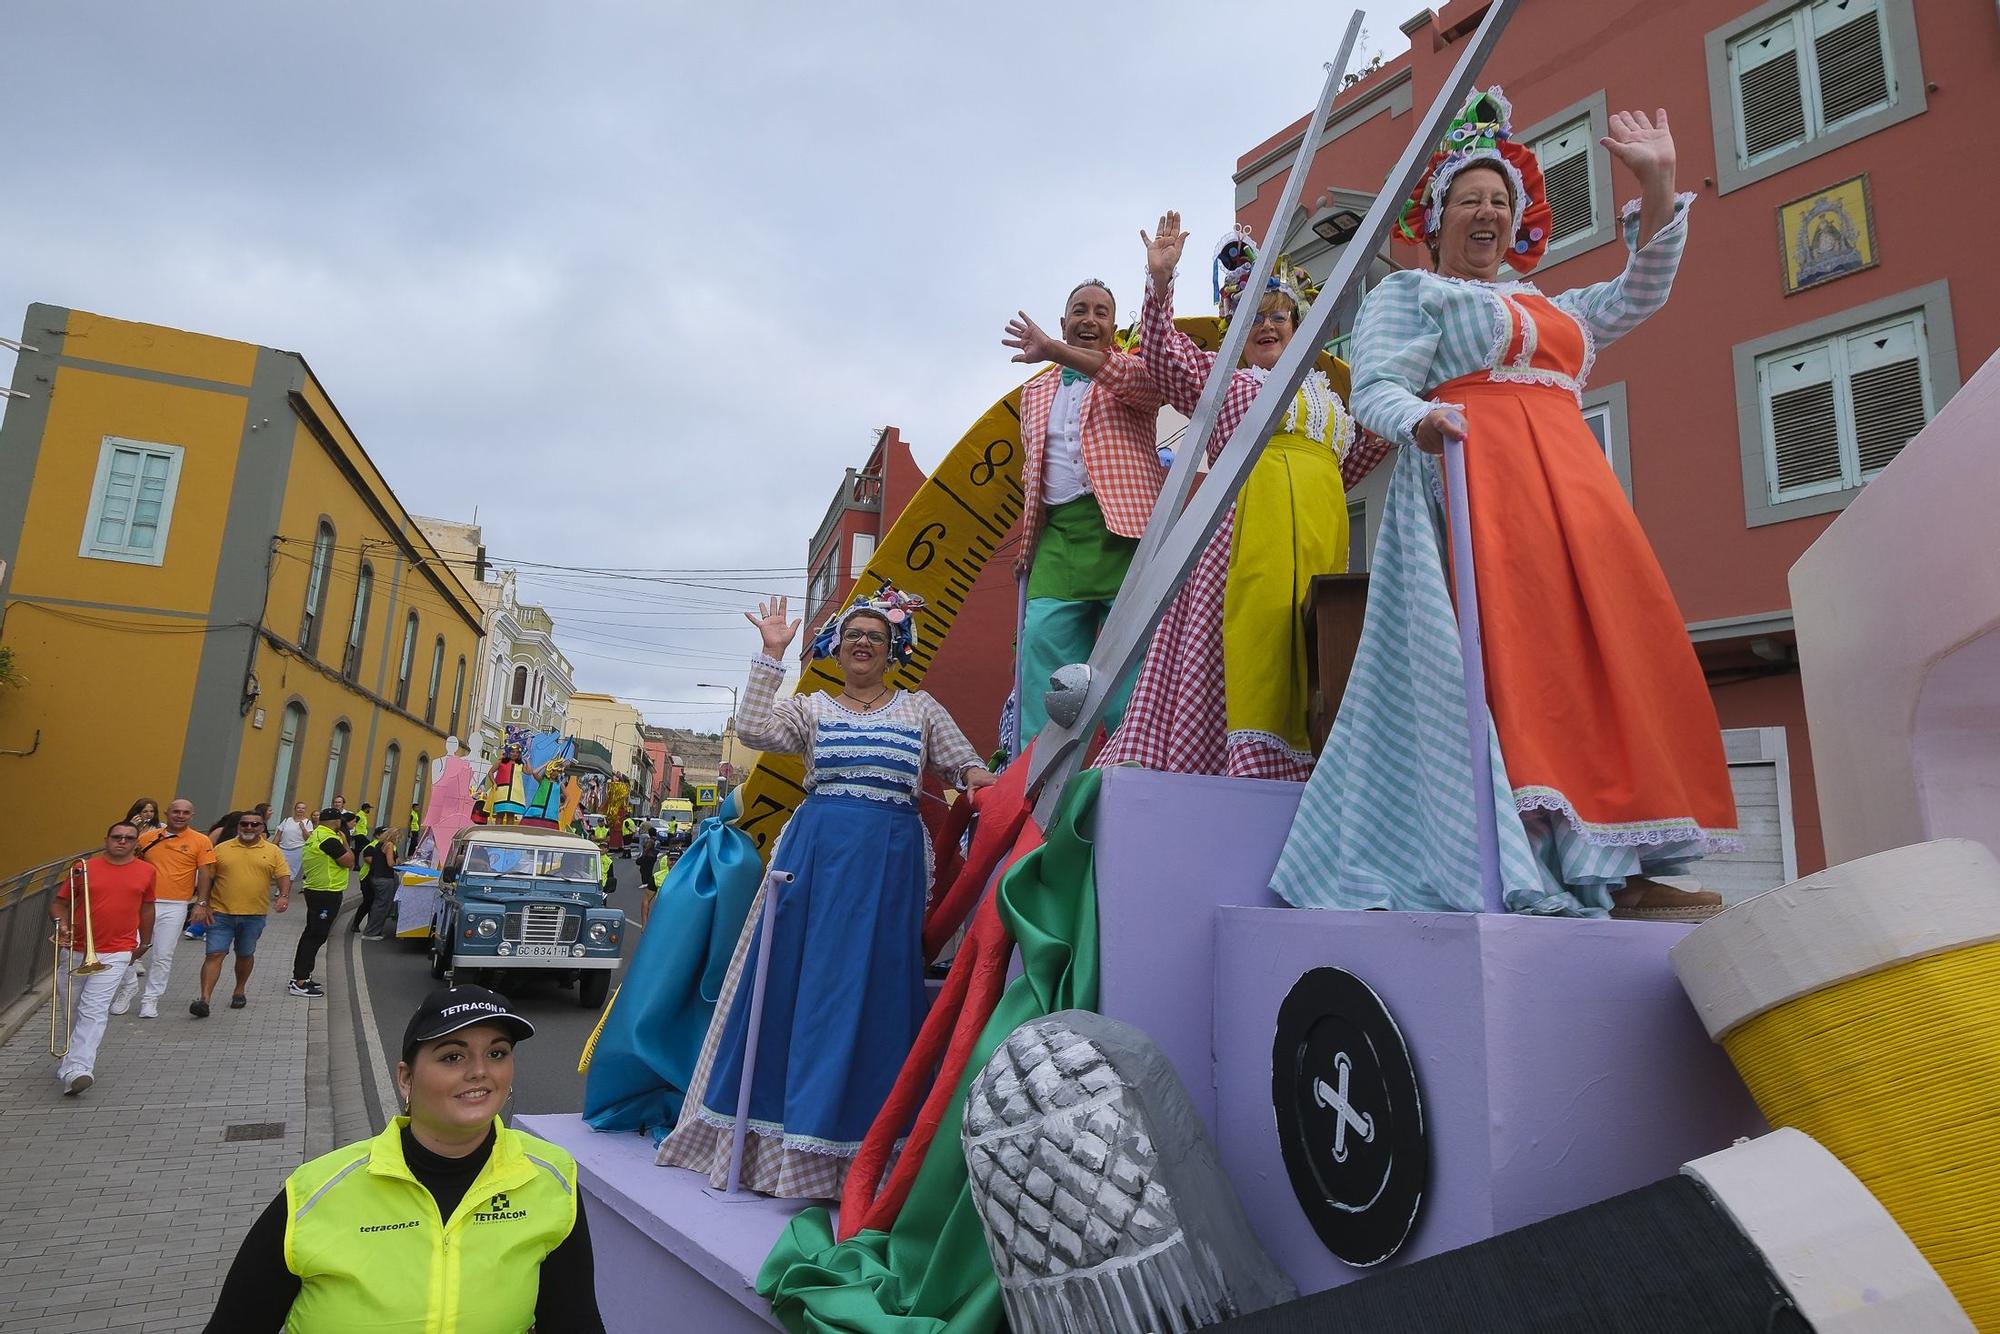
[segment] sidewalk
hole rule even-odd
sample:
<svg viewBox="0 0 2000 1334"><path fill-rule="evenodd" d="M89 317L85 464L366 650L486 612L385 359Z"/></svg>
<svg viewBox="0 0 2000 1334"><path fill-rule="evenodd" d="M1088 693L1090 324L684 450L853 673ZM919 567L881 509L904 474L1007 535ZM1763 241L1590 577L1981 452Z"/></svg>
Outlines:
<svg viewBox="0 0 2000 1334"><path fill-rule="evenodd" d="M96 1085L76 1099L61 1096L49 1054L46 1004L0 1050L0 1329L52 1334L89 1330L198 1331L206 1323L241 1238L296 1164L338 1144L329 1097L328 1012L338 1005L333 1032L347 1034L347 999L327 957L343 946L351 894L317 971L330 995L316 1001L284 992L304 913L273 914L258 947L258 964L243 1011L228 1009L231 974L226 964L210 1019L195 1021L186 1010L197 991L202 944L182 939L158 1020L114 1015L96 1065Z"/></svg>

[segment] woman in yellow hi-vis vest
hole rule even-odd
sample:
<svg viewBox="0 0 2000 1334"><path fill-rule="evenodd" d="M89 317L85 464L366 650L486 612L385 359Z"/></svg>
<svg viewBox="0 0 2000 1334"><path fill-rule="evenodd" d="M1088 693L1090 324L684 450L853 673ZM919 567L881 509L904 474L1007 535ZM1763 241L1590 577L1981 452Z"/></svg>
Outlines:
<svg viewBox="0 0 2000 1334"><path fill-rule="evenodd" d="M293 1334L366 1330L373 1334L454 1334L458 1331L601 1334L590 1241L572 1157L560 1147L503 1125L500 1114L513 1090L513 1047L535 1031L502 997L484 988L465 986L435 991L423 1001L406 1029L397 1079L407 1110L378 1135L314 1159L297 1168L246 1237L229 1271L208 1331L286 1330Z"/></svg>

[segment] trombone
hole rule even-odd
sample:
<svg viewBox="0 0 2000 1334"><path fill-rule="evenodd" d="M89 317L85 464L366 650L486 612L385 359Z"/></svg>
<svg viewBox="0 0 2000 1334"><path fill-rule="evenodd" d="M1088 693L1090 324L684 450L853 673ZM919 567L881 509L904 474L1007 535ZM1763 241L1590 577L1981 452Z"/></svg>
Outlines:
<svg viewBox="0 0 2000 1334"><path fill-rule="evenodd" d="M63 948L60 931L51 935L54 953L50 983L50 1054L59 1058L67 1055L70 1043L69 1034L75 1006L75 978L105 971L108 966L99 959L95 948L91 898L87 863L79 859L72 868L72 884L77 885L83 909L83 961L67 971L62 968ZM69 904L70 934L73 952L76 932L76 895Z"/></svg>

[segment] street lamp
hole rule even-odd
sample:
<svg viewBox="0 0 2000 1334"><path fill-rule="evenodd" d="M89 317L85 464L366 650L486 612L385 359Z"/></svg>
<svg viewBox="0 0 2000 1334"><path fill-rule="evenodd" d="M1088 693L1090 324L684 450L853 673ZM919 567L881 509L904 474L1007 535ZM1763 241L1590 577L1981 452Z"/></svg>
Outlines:
<svg viewBox="0 0 2000 1334"><path fill-rule="evenodd" d="M726 690L732 695L732 721L738 705L738 688L732 685L721 685L706 683L697 683L697 688Z"/></svg>
<svg viewBox="0 0 2000 1334"><path fill-rule="evenodd" d="M1331 208L1322 212L1311 221L1311 228L1321 239L1332 245L1341 245L1353 238L1363 220L1360 215L1350 209L1340 208Z"/></svg>

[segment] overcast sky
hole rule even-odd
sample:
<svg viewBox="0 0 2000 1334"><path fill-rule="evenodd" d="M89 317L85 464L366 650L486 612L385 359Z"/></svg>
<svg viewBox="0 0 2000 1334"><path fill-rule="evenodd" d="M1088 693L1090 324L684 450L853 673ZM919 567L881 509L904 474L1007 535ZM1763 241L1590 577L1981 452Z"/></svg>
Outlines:
<svg viewBox="0 0 2000 1334"><path fill-rule="evenodd" d="M305 356L409 509L481 523L497 560L679 571L694 585L523 573L523 596L549 604L581 689L617 692L661 724L719 726L728 698L695 682L738 682L755 634L736 614L760 591L803 592L805 547L841 478L885 424L899 426L926 468L1022 374L997 339L1017 306L1050 323L1073 281L1105 276L1128 308L1142 285L1137 230L1177 206L1194 235L1183 267L1182 310L1207 306L1206 256L1231 219L1235 159L1311 108L1348 11L1319 4L894 5L399 3L68 2L6 7L0 61L8 105L0 238L0 328L12 335L35 300L295 350ZM1398 53L1417 0L1368 0L1368 52Z"/></svg>

